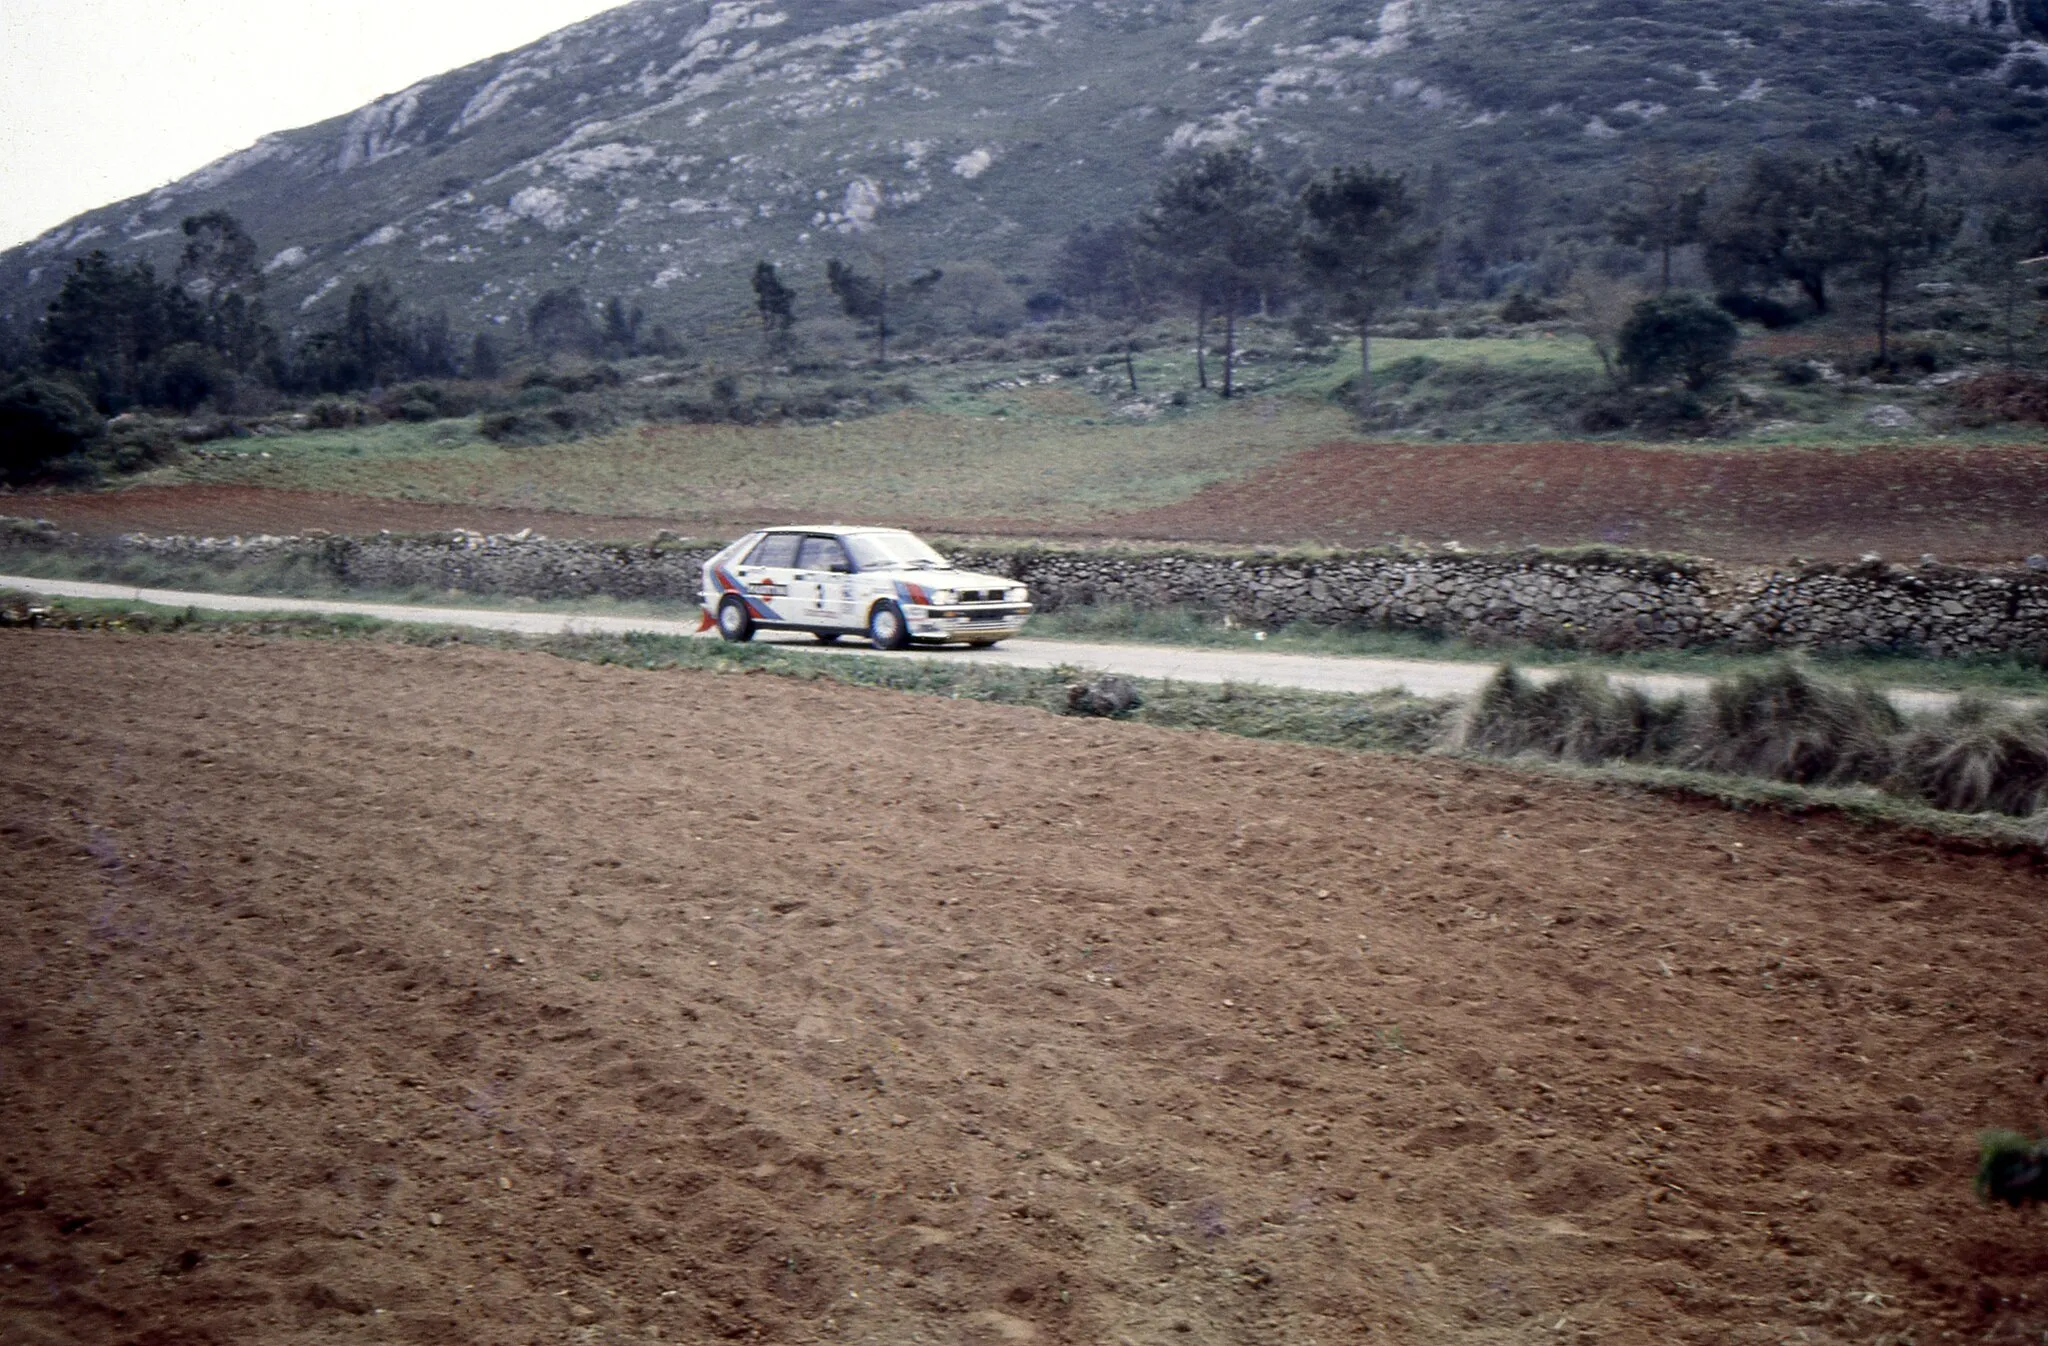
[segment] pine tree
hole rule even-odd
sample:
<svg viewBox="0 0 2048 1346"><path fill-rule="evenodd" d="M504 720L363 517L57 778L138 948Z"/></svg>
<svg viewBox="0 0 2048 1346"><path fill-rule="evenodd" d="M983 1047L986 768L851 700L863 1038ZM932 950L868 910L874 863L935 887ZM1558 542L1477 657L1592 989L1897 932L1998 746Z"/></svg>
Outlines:
<svg viewBox="0 0 2048 1346"><path fill-rule="evenodd" d="M779 351L787 346L795 320L795 291L781 280L775 265L766 259L759 260L752 276L752 286L766 343L771 353Z"/></svg>
<svg viewBox="0 0 2048 1346"><path fill-rule="evenodd" d="M1437 238L1416 231L1419 208L1402 174L1378 171L1368 164L1333 169L1310 183L1300 195L1303 226L1298 248L1306 273L1322 288L1324 300L1359 331L1361 351L1359 413L1369 416L1375 403L1371 367L1371 325L1383 304L1398 299L1406 286L1423 270L1437 247Z"/></svg>
<svg viewBox="0 0 2048 1346"><path fill-rule="evenodd" d="M1167 176L1157 187L1154 204L1141 221L1141 237L1164 275L1196 311L1198 371L1202 387L1208 387L1204 349L1208 315L1218 311L1225 321L1223 398L1234 396L1236 320L1282 279L1290 257L1294 226L1291 204L1281 197L1275 178L1242 147L1211 151Z"/></svg>
<svg viewBox="0 0 2048 1346"><path fill-rule="evenodd" d="M1826 175L1826 193L1814 226L1830 252L1876 289L1879 364L1888 364L1891 307L1898 287L1906 275L1936 258L1959 231L1961 213L1932 197L1925 154L1919 148L1897 140L1875 136L1830 165Z"/></svg>

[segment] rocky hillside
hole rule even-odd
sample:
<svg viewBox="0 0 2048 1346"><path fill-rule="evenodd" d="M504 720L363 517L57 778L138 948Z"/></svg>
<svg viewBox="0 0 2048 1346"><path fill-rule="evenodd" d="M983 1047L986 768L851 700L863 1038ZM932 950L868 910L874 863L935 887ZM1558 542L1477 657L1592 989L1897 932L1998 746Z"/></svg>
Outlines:
<svg viewBox="0 0 2048 1346"><path fill-rule="evenodd" d="M181 217L222 206L240 217L266 250L273 310L289 325L322 322L356 278L383 273L420 305L447 304L458 325L513 324L537 292L567 283L638 298L653 316L693 329L736 319L751 305L745 274L764 255L812 285L830 254L886 255L892 268L987 257L1030 284L1042 283L1048 248L1071 227L1133 209L1171 156L1209 145L1249 141L1285 170L1370 156L1421 172L1441 208L1498 230L1553 229L1597 217L1618 168L1656 141L1689 156L1800 141L1824 148L1879 129L1994 158L2037 140L2048 120L2048 50L2038 40L2048 0L1124 0L639 0L518 50L401 90L345 118L272 136L153 194L92 212L0 257L0 315L33 320L73 256L93 248L169 262Z"/></svg>

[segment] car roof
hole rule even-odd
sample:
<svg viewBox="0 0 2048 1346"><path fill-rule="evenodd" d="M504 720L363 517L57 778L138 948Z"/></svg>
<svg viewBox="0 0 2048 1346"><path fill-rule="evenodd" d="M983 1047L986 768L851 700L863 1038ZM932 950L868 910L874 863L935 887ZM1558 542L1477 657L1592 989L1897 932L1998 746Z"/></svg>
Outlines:
<svg viewBox="0 0 2048 1346"><path fill-rule="evenodd" d="M850 526L838 524L819 525L776 525L758 530L764 533L787 533L830 534L842 536L883 533L899 534L910 531L905 529L885 526Z"/></svg>

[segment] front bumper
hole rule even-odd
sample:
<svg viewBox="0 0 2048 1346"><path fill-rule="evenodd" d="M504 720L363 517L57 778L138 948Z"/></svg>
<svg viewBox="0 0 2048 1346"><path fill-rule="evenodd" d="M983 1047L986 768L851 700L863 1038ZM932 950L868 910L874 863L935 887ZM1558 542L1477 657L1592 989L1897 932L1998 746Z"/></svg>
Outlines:
<svg viewBox="0 0 2048 1346"><path fill-rule="evenodd" d="M1021 632L1033 610L1032 604L994 604L984 608L973 604L945 608L912 606L905 610L905 620L912 638L927 641L990 641L1008 638Z"/></svg>

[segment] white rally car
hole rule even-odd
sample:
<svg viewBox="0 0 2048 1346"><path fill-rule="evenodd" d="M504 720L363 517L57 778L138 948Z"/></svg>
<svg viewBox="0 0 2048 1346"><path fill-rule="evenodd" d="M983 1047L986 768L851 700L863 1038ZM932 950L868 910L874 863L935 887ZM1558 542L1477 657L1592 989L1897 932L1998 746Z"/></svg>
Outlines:
<svg viewBox="0 0 2048 1346"><path fill-rule="evenodd" d="M1026 587L1000 576L965 572L909 532L900 529L835 526L780 527L753 532L721 550L703 565L702 598L706 628L714 624L727 641L749 641L756 630L804 630L829 643L843 635L864 633L878 649L900 649L914 641L986 646L1018 633L1033 610Z"/></svg>

